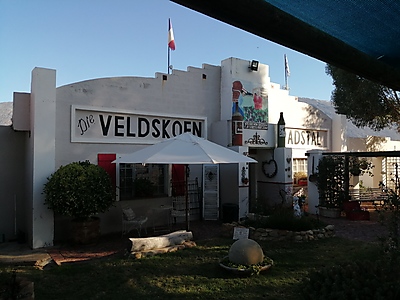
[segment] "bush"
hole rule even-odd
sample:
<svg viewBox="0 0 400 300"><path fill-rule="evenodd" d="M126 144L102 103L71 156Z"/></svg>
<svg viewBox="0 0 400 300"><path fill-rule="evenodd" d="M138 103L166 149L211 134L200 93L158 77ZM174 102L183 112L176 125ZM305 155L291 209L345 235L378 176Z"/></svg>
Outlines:
<svg viewBox="0 0 400 300"><path fill-rule="evenodd" d="M301 289L302 298L311 300L316 299L320 300L327 299L341 299L346 300L361 299L365 300L372 299L383 299L387 300L392 299L400 299L400 287L398 284L398 269L394 269L386 259L385 261L360 261L332 267L328 267L312 273L303 282Z"/></svg>
<svg viewBox="0 0 400 300"><path fill-rule="evenodd" d="M45 204L50 209L59 214L72 217L76 219L86 219L98 213L105 212L112 206L115 200L115 193L109 176L104 169L97 165L92 164L88 161L83 162L74 162L65 166L61 166L58 170L49 177L47 182L44 186Z"/></svg>
<svg viewBox="0 0 400 300"><path fill-rule="evenodd" d="M343 156L333 155L325 156L320 160L318 165L317 184L319 195L319 205L330 208L341 208L343 203L345 199L345 178L344 174L345 168L345 161Z"/></svg>

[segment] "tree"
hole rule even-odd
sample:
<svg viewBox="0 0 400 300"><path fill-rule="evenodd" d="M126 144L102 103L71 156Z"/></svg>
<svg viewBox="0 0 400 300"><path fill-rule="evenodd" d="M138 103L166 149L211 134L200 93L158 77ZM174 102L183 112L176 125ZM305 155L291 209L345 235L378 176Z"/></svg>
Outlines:
<svg viewBox="0 0 400 300"><path fill-rule="evenodd" d="M335 88L332 94L332 101L337 113L345 115L358 127L362 127L366 126L378 131L394 125L400 132L400 104L399 93L387 87L371 81L328 64L326 65L326 73L332 77Z"/></svg>

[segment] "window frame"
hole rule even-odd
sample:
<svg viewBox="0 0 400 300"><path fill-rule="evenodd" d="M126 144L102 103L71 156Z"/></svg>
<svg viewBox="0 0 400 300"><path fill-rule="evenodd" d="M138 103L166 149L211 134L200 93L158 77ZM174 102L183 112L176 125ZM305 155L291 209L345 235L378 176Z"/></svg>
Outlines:
<svg viewBox="0 0 400 300"><path fill-rule="evenodd" d="M138 200L145 198L155 198L168 197L169 193L169 187L170 169L168 164L151 164L129 163L128 164L122 163L118 163L116 167L116 179L117 187L116 191L117 197L116 196L117 201L121 201ZM125 165L132 165L132 177L128 178L145 178L150 179L151 182L155 183L154 176L161 176L159 175L152 175L154 168L161 170L162 184L159 180L158 184L155 184L155 189L152 190L154 191L158 190L162 188L163 192L158 192L153 195L149 196L135 196L133 191L131 190L132 197L127 197L123 194L121 186L121 171L128 168L124 168ZM137 172L135 166L140 166L141 172ZM144 167L148 169L146 170L150 170L150 175L146 174ZM133 179L131 188L133 189L133 183ZM137 175L143 175L138 177ZM150 178L153 177L153 179Z"/></svg>

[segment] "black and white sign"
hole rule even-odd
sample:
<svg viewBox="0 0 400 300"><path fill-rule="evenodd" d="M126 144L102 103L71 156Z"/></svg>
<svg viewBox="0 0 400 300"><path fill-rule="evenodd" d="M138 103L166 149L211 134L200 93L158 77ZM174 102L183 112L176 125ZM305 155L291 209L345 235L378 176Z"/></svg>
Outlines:
<svg viewBox="0 0 400 300"><path fill-rule="evenodd" d="M328 130L303 129L294 128L290 128L286 127L285 129L286 133L286 146L293 148L319 148L323 149L328 147Z"/></svg>
<svg viewBox="0 0 400 300"><path fill-rule="evenodd" d="M202 137L206 134L205 129L206 118L193 118L175 117L145 113L131 112L119 112L111 110L102 109L98 109L91 107L72 106L71 137L72 142L120 143L154 143L154 140L161 140L170 138L186 132Z"/></svg>

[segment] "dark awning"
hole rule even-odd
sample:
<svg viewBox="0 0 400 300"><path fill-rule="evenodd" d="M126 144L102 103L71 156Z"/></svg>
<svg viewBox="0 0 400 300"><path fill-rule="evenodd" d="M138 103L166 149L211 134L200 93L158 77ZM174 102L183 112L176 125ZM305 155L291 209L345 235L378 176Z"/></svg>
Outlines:
<svg viewBox="0 0 400 300"><path fill-rule="evenodd" d="M400 14L400 1L383 0L253 0L171 0L184 6L287 47L295 50L400 91L400 27L397 22Z"/></svg>

